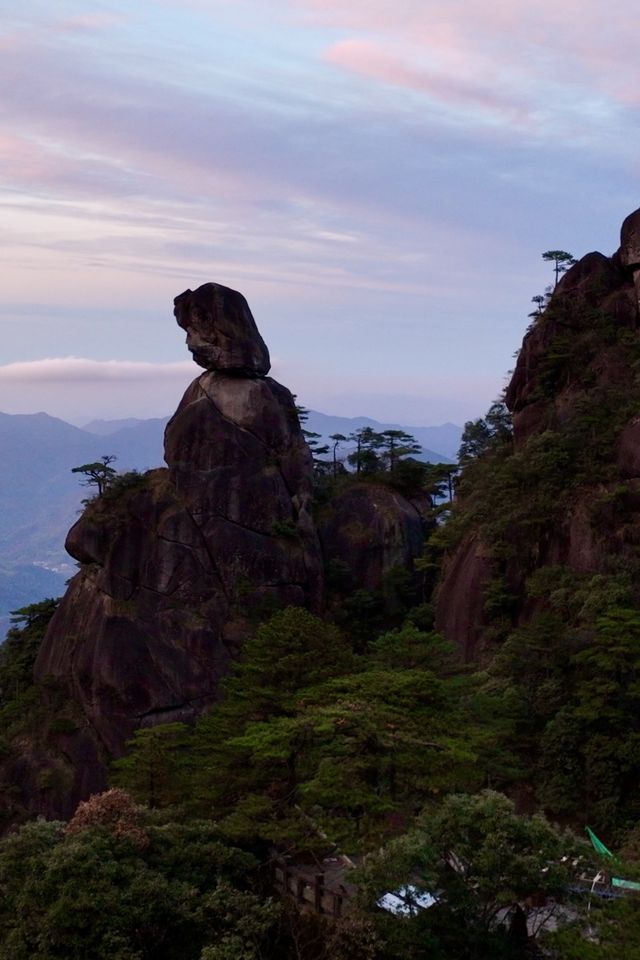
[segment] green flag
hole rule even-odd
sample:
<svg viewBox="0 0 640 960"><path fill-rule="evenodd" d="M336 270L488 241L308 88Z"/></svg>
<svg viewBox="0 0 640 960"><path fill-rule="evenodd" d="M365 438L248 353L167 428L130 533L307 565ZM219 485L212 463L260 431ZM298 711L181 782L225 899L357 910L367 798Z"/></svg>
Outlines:
<svg viewBox="0 0 640 960"><path fill-rule="evenodd" d="M634 891L640 891L640 882L627 880L620 878L616 877L612 877L611 882L612 886L618 888Z"/></svg>
<svg viewBox="0 0 640 960"><path fill-rule="evenodd" d="M593 846L598 854L612 858L615 857L610 850L603 844L591 829L587 826L585 829Z"/></svg>

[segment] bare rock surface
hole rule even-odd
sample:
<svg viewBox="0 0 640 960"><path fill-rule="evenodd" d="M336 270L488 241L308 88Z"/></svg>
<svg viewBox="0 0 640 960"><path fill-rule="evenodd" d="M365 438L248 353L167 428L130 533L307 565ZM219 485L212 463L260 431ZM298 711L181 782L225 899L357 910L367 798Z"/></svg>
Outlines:
<svg viewBox="0 0 640 960"><path fill-rule="evenodd" d="M472 660L477 656L484 623L484 590L491 577L491 562L489 553L473 534L464 540L447 565L436 599L435 626L443 635L454 642L462 650L466 660Z"/></svg>

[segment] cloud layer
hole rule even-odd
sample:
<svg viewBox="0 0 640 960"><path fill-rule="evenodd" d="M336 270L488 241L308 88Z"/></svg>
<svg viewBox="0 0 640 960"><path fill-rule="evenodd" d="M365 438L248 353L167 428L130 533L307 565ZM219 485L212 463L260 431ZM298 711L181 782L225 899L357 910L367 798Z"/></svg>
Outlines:
<svg viewBox="0 0 640 960"><path fill-rule="evenodd" d="M37 361L12 363L0 367L0 388L14 384L67 384L72 382L89 383L99 386L106 383L121 382L119 383L150 381L181 381L188 377L193 378L194 366L189 361L160 364L145 362L111 361L97 361L83 358L67 357L65 358L48 358Z"/></svg>

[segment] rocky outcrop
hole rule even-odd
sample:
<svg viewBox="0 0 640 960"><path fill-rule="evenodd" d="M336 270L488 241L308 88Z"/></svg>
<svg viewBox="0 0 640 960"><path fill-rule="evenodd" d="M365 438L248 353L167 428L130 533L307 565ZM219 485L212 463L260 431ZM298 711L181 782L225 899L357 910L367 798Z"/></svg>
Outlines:
<svg viewBox="0 0 640 960"><path fill-rule="evenodd" d="M505 398L514 420L514 468L492 487L490 471L479 471L481 495L473 489L473 472L456 509L466 520L464 538L446 559L437 595L436 626L472 658L482 654L484 636L503 636L505 629L526 623L546 598L528 595L528 579L543 567L562 568L581 576L607 573L621 563L636 564L640 532L640 387L637 379L640 362L640 315L636 285L640 277L640 209L623 221L620 249L610 258L596 252L587 254L562 277L543 313L535 319L526 333ZM492 523L491 511L507 511L510 521L505 533ZM487 608L503 601L501 615L487 632ZM486 498L478 510L478 496ZM486 500L495 497L489 510Z"/></svg>
<svg viewBox="0 0 640 960"><path fill-rule="evenodd" d="M168 468L118 481L103 497L93 501L68 535L67 550L82 564L50 625L36 662L35 675L40 683L63 685L84 719L75 735L67 736L66 751L75 771L75 785L68 795L70 809L87 791L87 758L91 753L91 788L103 786L106 759L121 754L125 741L139 725L190 719L216 698L219 681L252 627L276 608L292 604L319 609L322 593L322 567L319 543L311 516L312 464L290 391L267 376L269 355L242 295L213 283L177 296L174 310L196 360L207 369L187 390L165 433L165 457Z"/></svg>
<svg viewBox="0 0 640 960"><path fill-rule="evenodd" d="M624 268L620 252L611 258L594 251L586 255L561 278L542 317L534 321L524 338L513 375L505 393L506 403L513 415L515 443L521 445L534 434L558 424L584 387L584 368L591 365L600 382L605 377L614 382L621 374L628 379L632 371L612 365L607 369L598 369L606 362L600 338L594 337L590 348L585 342L580 369L574 369L562 359L568 356L567 339L576 337L592 324L595 313L606 314L613 323L634 329L637 323L638 307L632 274Z"/></svg>
<svg viewBox="0 0 640 960"><path fill-rule="evenodd" d="M9 784L12 801L0 814L7 819L41 813L51 817L70 817L79 801L106 787L109 762L123 753L126 742L139 727L175 721L191 721L219 696L219 685L248 635L278 608L297 604L321 613L324 606L324 567L335 560L350 571L352 591L362 588L384 595L386 577L398 567L410 568L423 547L427 503L411 502L389 487L365 483L347 486L323 509L319 520L324 556L312 512L313 466L291 393L268 376L270 357L243 296L214 283L176 297L175 319L187 333L187 345L204 372L189 386L165 431L165 468L116 478L100 497L92 499L67 536L66 548L80 566L47 629L35 663L36 694L42 699L42 724L16 741L0 766L0 785Z"/></svg>

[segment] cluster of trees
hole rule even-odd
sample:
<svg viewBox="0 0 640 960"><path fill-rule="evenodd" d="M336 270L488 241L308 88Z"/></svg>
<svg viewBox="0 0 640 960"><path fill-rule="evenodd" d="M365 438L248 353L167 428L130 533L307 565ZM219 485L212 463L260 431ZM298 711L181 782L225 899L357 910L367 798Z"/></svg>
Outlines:
<svg viewBox="0 0 640 960"><path fill-rule="evenodd" d="M408 457L421 452L421 446L412 435L397 428L379 432L370 427L363 427L348 435L337 433L330 435L331 444L321 443L321 435L302 426L302 432L312 453L316 470L320 474L337 476L339 472L344 472L344 464L338 457L338 450L344 443L354 447L345 459L357 475L371 475L385 471L393 472L401 461ZM304 407L297 406L299 421L304 425L308 419L309 413ZM321 459L330 453L330 460Z"/></svg>
<svg viewBox="0 0 640 960"><path fill-rule="evenodd" d="M537 307L528 315L535 319L541 316L553 292L557 286L560 275L578 262L571 253L563 250L550 250L542 253L542 259L546 262L554 263L554 282L553 286L549 285L545 290L544 295L535 295L530 299Z"/></svg>
<svg viewBox="0 0 640 960"><path fill-rule="evenodd" d="M409 621L373 640L358 654L336 627L299 608L282 611L256 631L224 687L224 699L191 727L175 723L139 730L113 769L114 789L81 805L70 824L32 822L0 841L0 954L11 960L48 960L77 957L184 960L440 960L516 958L526 955L523 921L535 922L530 896L566 898L577 856L596 873L583 845L542 818L520 815L503 794L481 789L487 781L504 788L514 781L513 725L520 717L508 695L482 674L472 675L441 637L418 629ZM376 850L356 877L359 891L347 920L338 926L302 915L270 894L267 868L275 848L301 858ZM377 906L384 894L410 886L412 899L436 894L437 904L400 919ZM44 607L27 611L15 634L32 630L51 613ZM561 932L562 949L578 949L580 929ZM548 956L565 956L547 941ZM601 920L616 944L606 915ZM637 911L625 921L638 924ZM580 902L571 913L579 919Z"/></svg>
<svg viewBox="0 0 640 960"><path fill-rule="evenodd" d="M155 817L150 811L138 806L123 791L112 791L82 804L69 824L36 820L0 842L0 954L8 960L82 960L247 960L260 960L271 940L276 943L281 910L274 902L250 889L256 858L226 843L211 822L182 823Z"/></svg>
<svg viewBox="0 0 640 960"><path fill-rule="evenodd" d="M497 450L510 444L513 431L511 415L503 400L496 400L490 407L485 416L465 423L458 455L459 467L464 467L486 453Z"/></svg>
<svg viewBox="0 0 640 960"><path fill-rule="evenodd" d="M458 465L449 463L427 463L415 458L421 453L422 447L411 434L399 429L376 431L370 427L362 427L348 435L336 433L329 436L330 444L324 443L320 434L307 430L304 426L308 418L308 412L304 407L296 406L304 437L312 453L316 478L326 493L328 482L350 478L355 479L373 480L390 484L407 496L427 495L431 498L438 514L444 513L442 505L445 500L450 506L453 501ZM346 446L349 452L341 458L338 452L342 446ZM350 467L349 472L345 467L345 462Z"/></svg>
<svg viewBox="0 0 640 960"><path fill-rule="evenodd" d="M632 678L637 674L640 628L628 611L599 618L597 645L573 647L550 624L545 648L538 633L510 640L490 673L470 673L440 636L416 627L410 618L358 650L332 625L299 608L279 612L257 631L225 685L224 699L192 728L176 723L140 730L113 769L113 781L122 791L82 806L71 825L32 823L0 843L0 939L8 959L100 956L139 960L151 957L202 960L366 960L524 957L523 918L534 922L528 894L564 896L581 845L540 818L519 816L504 795L480 790L488 782L507 791L536 773L544 784L544 764L536 747L540 716L560 718L553 705L563 696L581 730L599 734L589 753L606 780L611 745L617 742L615 763L633 761L626 717L637 714ZM377 850L359 878L360 897L343 927L316 926L270 898L263 869L273 847L303 856ZM56 604L49 601L21 611L0 660L1 705L19 722L15 704L29 711L30 669L41 633ZM590 958L625 957L619 923L630 924L629 943L637 942L638 910L627 904L591 919L602 926L602 950L590 942ZM410 885L417 895L438 893L438 904L400 920L376 907L383 894ZM557 777L569 773L583 754L568 725L549 737L546 755ZM579 957L583 933L579 925L545 941L550 958ZM577 678L567 696L567 662ZM582 605L595 593L594 584L584 584ZM626 653L620 656L620 637L625 635ZM559 796L567 785L550 784Z"/></svg>
<svg viewBox="0 0 640 960"><path fill-rule="evenodd" d="M149 806L184 804L199 816L212 816L234 842L287 845L301 851L325 846L327 836L340 843L367 849L391 831L397 815L409 816L435 792L481 784L481 746L470 733L473 684L461 674L455 655L437 635L425 633L410 624L381 636L358 656L338 629L302 609L291 608L278 613L247 642L243 658L223 685L224 702L208 711L190 731L178 724L138 731L131 743L129 755L115 765L115 781Z"/></svg>
<svg viewBox="0 0 640 960"><path fill-rule="evenodd" d="M82 804L69 824L36 820L0 841L0 939L2 956L10 960L199 960L413 960L516 960L530 955L527 933L554 915L561 920L575 861L587 863L584 846L540 817L518 815L511 800L490 790L471 795L450 795L418 816L410 829L368 859L358 874L359 894L339 925L297 912L289 903L274 900L268 890L268 860L231 844L212 820L188 820L135 803L126 792L115 788ZM633 960L640 930L638 905L630 902L617 909L624 926L606 921L596 908L589 916L591 939L584 942L584 900L570 903L571 924L544 940L545 955L554 960L579 956L595 960ZM415 906L399 917L377 906L393 890L404 892ZM531 894L556 900L541 912L532 907Z"/></svg>

